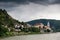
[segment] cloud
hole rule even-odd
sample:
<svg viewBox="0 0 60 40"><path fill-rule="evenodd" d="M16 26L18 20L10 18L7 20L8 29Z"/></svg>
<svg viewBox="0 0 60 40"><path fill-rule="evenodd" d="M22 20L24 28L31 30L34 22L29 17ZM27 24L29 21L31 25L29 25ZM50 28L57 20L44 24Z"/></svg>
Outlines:
<svg viewBox="0 0 60 40"><path fill-rule="evenodd" d="M18 4L14 2L0 2L0 8L4 9L5 8L9 8L17 6Z"/></svg>
<svg viewBox="0 0 60 40"><path fill-rule="evenodd" d="M45 19L55 19L60 20L60 4L47 5L45 5L33 3L30 2L29 4L24 4L16 6L17 7L10 8L10 11L7 12L14 18L20 21L26 21L24 22L37 19L42 19L40 18Z"/></svg>
<svg viewBox="0 0 60 40"><path fill-rule="evenodd" d="M27 3L27 1L30 2L38 3L45 4L45 3L48 4L52 4L59 3L60 5L60 0L0 0L0 2L11 2L22 3Z"/></svg>
<svg viewBox="0 0 60 40"><path fill-rule="evenodd" d="M59 3L60 3L60 1L58 0L27 0L29 1L25 0L14 0L16 1L11 0L7 1L7 0L6 1L2 0L3 1L0 0L0 8L5 9L6 9L9 14L10 15L14 18L20 21L26 21L24 22L37 19L42 19L40 18L45 19L56 19L60 20L60 15L59 17L60 13L60 4L56 4ZM50 3L50 4L49 5L49 3Z"/></svg>

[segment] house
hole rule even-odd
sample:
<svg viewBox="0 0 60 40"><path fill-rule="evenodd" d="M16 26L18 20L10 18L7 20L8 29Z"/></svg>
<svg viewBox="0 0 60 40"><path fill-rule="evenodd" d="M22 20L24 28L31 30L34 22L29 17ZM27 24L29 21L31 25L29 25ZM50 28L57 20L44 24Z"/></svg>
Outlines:
<svg viewBox="0 0 60 40"><path fill-rule="evenodd" d="M43 28L44 24L42 23L37 23L39 24L35 24L34 27L41 28Z"/></svg>
<svg viewBox="0 0 60 40"><path fill-rule="evenodd" d="M44 33L44 29L43 31L44 24L42 23L37 23L39 24L35 24L34 27L39 28L41 33Z"/></svg>
<svg viewBox="0 0 60 40"><path fill-rule="evenodd" d="M42 23L35 24L34 27L41 29L40 30L40 32L48 31L52 32L52 29L50 27L50 23L48 21L46 26Z"/></svg>
<svg viewBox="0 0 60 40"><path fill-rule="evenodd" d="M18 24L20 25L16 24L15 27L15 31L22 31L20 30L24 28L24 26L20 24Z"/></svg>

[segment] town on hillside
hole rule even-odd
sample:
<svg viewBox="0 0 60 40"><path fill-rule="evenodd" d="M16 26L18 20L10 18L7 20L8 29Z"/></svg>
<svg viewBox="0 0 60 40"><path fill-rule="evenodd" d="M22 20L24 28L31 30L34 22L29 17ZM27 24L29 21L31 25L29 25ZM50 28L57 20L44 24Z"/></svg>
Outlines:
<svg viewBox="0 0 60 40"><path fill-rule="evenodd" d="M15 32L23 32L21 31L26 32L39 32L44 33L49 32L53 32L52 27L51 29L50 24L51 23L47 22L47 25L45 25L42 23L36 23L36 24L32 26L32 25L25 23L27 24L15 24L15 26L16 27L12 28ZM9 31L11 31L11 28L8 28Z"/></svg>

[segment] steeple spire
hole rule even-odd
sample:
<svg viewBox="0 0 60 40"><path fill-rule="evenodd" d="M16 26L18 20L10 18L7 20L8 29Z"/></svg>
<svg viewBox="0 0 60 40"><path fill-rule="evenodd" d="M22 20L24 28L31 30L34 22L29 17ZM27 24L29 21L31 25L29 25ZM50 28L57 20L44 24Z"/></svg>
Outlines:
<svg viewBox="0 0 60 40"><path fill-rule="evenodd" d="M50 27L50 23L48 21L47 26Z"/></svg>

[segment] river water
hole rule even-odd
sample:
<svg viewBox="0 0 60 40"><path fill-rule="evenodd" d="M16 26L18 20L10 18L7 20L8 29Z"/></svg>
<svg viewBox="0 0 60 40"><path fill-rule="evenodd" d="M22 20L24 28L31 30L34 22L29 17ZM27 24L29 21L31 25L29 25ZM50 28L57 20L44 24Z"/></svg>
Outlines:
<svg viewBox="0 0 60 40"><path fill-rule="evenodd" d="M1 40L60 40L60 33L52 33L50 34L38 34L34 35L36 34L32 35L26 35L18 36L10 37L2 39L0 39Z"/></svg>

